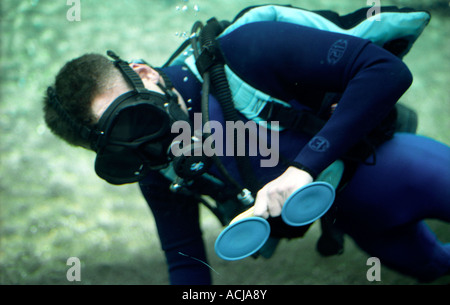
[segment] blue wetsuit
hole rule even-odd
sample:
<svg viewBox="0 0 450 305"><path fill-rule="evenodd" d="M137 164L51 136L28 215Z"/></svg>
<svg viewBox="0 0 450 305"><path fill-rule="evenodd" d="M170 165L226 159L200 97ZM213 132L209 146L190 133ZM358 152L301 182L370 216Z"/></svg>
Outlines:
<svg viewBox="0 0 450 305"><path fill-rule="evenodd" d="M363 39L281 22L258 22L243 26L220 39L220 45L229 67L250 85L275 97L288 102L294 107L301 108L304 102L320 104L326 91L343 93L338 106L326 124L316 136L327 144L318 150L314 139L287 129L279 133L280 154L289 160L302 164L314 174L318 174L342 155L380 122L411 84L412 76L403 62L388 52ZM337 208L336 224L370 255L379 257L381 262L403 273L425 280L433 279L450 271L450 248L442 245L421 221L426 218L435 218L450 222L450 149L445 145L424 137L407 134L398 134L379 147L376 153L376 165L359 165L349 183L337 197L335 204ZM142 191L154 215L162 247L166 253L171 284L207 284L211 282L209 268L179 252L207 261L199 223L198 204L192 198L172 193L167 189L171 182L155 171L140 183ZM201 85L190 71L180 65L163 69L190 107L190 115L200 111ZM250 158L256 175L264 184L280 176L286 168L286 163L265 169L259 166L260 156ZM224 121L216 100L210 96L210 120ZM235 178L240 180L233 157L222 157L225 166ZM341 47L339 52L333 52L337 42Z"/></svg>

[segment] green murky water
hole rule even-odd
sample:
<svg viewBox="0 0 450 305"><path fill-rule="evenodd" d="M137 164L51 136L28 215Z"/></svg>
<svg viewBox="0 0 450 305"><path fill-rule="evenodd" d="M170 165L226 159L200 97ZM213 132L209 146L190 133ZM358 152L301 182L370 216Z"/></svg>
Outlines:
<svg viewBox="0 0 450 305"><path fill-rule="evenodd" d="M93 169L94 155L82 149L70 147L55 138L46 127L42 118L41 101L46 88L53 80L56 73L65 62L86 52L104 53L108 49L113 49L126 58L144 58L155 65L161 65L189 33L192 23L197 20L205 21L212 16L229 20L239 11L247 6L262 3L248 0L111 0L107 1L81 0L79 20L65 0L1 0L0 113L0 284L70 284L65 277L68 269L66 262L69 257L78 257L81 262L81 284L164 284L168 282L165 261L155 230L154 220L136 185L112 186L97 178ZM220 275L213 274L216 284L371 284L366 279L367 255L361 252L347 239L345 253L339 257L322 258L313 250L320 230L314 225L305 239L282 242L276 255L271 260L249 259L232 263L222 261L213 254L213 243L222 228L208 211L202 210L204 234L211 264ZM382 5L410 6L428 9L433 13L433 20L405 59L415 77L413 85L401 100L415 109L420 113L419 133L450 144L450 99L448 90L450 65L450 22L448 1L395 1L381 0ZM366 0L297 0L289 3L309 9L329 9L345 14L366 5ZM413 280L383 268L380 284L416 284ZM449 226L435 222L429 223L444 241L450 242ZM286 1L271 0L271 3L286 4Z"/></svg>

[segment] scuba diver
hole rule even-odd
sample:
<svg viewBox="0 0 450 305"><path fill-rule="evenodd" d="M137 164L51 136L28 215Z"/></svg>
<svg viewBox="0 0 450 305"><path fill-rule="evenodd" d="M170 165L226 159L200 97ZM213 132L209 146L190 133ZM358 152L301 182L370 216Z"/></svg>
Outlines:
<svg viewBox="0 0 450 305"><path fill-rule="evenodd" d="M67 62L57 75L44 100L45 121L51 130L68 143L96 151L95 170L100 177L114 184L138 182L154 216L161 244L167 260L170 284L208 284L212 282L210 269L201 262L207 260L199 219L199 202L206 204L225 225L236 215L254 205L254 215L267 219L271 227L271 241L304 236L310 226L291 227L280 221L280 215L284 202L294 191L312 182L337 159L346 164L333 206L321 220L323 233L317 249L324 255L342 253L342 233L350 236L363 251L380 259L381 263L403 274L425 281L432 281L450 272L450 245L441 243L423 221L429 218L450 222L450 148L432 139L414 134L415 126L404 128L402 118L406 112L396 103L412 83L412 75L402 59L430 19L427 13L390 7L381 9L393 22L367 23L367 8L342 17L328 11L313 12L289 7L263 6L243 11L231 24L211 20L213 30L205 35L207 25L185 45L162 68L156 68L142 60L126 62L113 52L107 52L110 58L97 54L87 54ZM197 130L193 123L200 112L204 123L215 121L224 126L230 121L254 122L276 133L258 131L246 138L246 155L205 156L197 152L212 133L216 142L228 135ZM248 154L251 136L273 145L277 142L279 162L273 166L260 166L266 156ZM178 122L187 122L192 128L190 142L182 146L183 154L176 156L170 151L177 143L173 126ZM384 24L400 23L402 17L415 24L415 36L398 34L394 37L385 37L393 28L383 29ZM356 31L377 25L377 32L365 31L376 38L355 35ZM253 19L274 12L281 18ZM282 19L292 14L296 10L296 23ZM206 195L215 200L215 206L204 200ZM386 40L380 45L374 42L379 36Z"/></svg>

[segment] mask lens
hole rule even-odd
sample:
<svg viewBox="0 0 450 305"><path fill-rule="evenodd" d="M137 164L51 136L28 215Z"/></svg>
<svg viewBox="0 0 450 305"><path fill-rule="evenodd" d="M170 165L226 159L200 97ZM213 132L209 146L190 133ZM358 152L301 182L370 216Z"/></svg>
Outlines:
<svg viewBox="0 0 450 305"><path fill-rule="evenodd" d="M113 184L119 184L135 182L139 180L145 174L143 162L141 158L136 154L135 150L123 146L115 145L107 145L97 157L95 164L95 169L98 175Z"/></svg>
<svg viewBox="0 0 450 305"><path fill-rule="evenodd" d="M112 128L109 132L109 139L113 141L129 142L134 142L140 139L150 140L165 135L169 130L169 120L168 115L161 110L151 105L145 104L129 107L123 109L112 124Z"/></svg>
<svg viewBox="0 0 450 305"><path fill-rule="evenodd" d="M98 175L109 182L115 184L131 183L140 180L152 168L167 162L167 156L162 144L170 138L170 120L168 115L161 108L148 104L143 103L136 105L130 105L125 108L121 109L117 116L111 119L103 140L103 144L98 151L95 165L95 169Z"/></svg>

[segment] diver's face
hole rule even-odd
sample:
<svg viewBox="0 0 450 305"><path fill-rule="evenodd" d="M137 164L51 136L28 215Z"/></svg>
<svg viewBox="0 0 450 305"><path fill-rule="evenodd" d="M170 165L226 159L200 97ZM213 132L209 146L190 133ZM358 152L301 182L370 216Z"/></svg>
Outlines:
<svg viewBox="0 0 450 305"><path fill-rule="evenodd" d="M127 86L125 80L122 82L120 82L107 89L103 94L98 95L93 99L91 107L94 115L96 116L97 120L99 119L109 106L116 98L130 90ZM164 80L156 70L145 64L131 63L130 66L141 78L144 85L146 89L159 93L164 95L164 93L158 84L165 86ZM178 101L182 109L187 112L185 104L180 94L174 89L174 91L178 97Z"/></svg>

